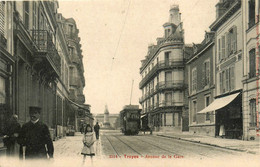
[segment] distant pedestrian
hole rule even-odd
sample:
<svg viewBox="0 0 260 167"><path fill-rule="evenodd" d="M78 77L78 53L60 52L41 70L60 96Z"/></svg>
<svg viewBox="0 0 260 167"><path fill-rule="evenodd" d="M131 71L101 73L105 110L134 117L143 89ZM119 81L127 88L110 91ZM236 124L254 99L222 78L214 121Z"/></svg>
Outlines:
<svg viewBox="0 0 260 167"><path fill-rule="evenodd" d="M20 152L20 146L17 142L17 140L19 133L21 129L21 127L19 123L18 122L18 116L16 115L12 115L4 131L4 144L7 148L6 154L8 155L6 156L17 157L18 159Z"/></svg>
<svg viewBox="0 0 260 167"><path fill-rule="evenodd" d="M96 136L97 141L99 138L99 133L100 127L97 121L95 127L94 125L94 129Z"/></svg>
<svg viewBox="0 0 260 167"><path fill-rule="evenodd" d="M30 107L29 109L30 121L26 123L23 125L19 135L18 142L21 145L26 147L25 150L25 159L47 159L47 153L49 157L49 158L53 158L53 154L54 150L52 139L51 139L49 131L48 126L40 121L39 120L40 116L41 108L37 107Z"/></svg>
<svg viewBox="0 0 260 167"><path fill-rule="evenodd" d="M82 123L80 127L80 131L82 135L84 132L84 124Z"/></svg>
<svg viewBox="0 0 260 167"><path fill-rule="evenodd" d="M96 140L96 138L93 132L92 127L88 124L87 123L85 130L83 138L83 148L81 153L84 157L83 158L83 165L85 162L86 156L90 156L91 158L91 164L93 164L93 160L92 157L95 156L94 147L94 143Z"/></svg>

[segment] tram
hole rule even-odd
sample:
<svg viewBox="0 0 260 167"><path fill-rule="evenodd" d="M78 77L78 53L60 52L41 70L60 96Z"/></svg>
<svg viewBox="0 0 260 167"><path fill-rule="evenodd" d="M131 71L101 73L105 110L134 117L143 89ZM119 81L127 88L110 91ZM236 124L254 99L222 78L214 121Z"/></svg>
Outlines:
<svg viewBox="0 0 260 167"><path fill-rule="evenodd" d="M140 127L140 116L141 110L138 105L126 105L120 113L120 126L121 130L124 135L137 135L139 133Z"/></svg>

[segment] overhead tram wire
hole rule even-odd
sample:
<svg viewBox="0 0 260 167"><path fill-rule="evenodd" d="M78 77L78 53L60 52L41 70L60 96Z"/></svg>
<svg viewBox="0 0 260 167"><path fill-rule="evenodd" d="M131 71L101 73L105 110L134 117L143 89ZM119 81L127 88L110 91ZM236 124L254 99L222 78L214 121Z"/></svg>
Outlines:
<svg viewBox="0 0 260 167"><path fill-rule="evenodd" d="M126 13L123 24L122 28L120 32L119 39L117 43L117 44L114 54L112 58L110 71L108 75L110 79L111 77L112 79L112 71L114 63L114 59L115 60L119 45L120 44L122 35L124 30L128 15L130 6L132 0L129 0L129 2L127 8ZM109 83L108 85L107 83L105 96L107 96L108 92L108 87Z"/></svg>
<svg viewBox="0 0 260 167"><path fill-rule="evenodd" d="M121 39L125 26L129 11L130 5L132 0L129 0L129 1L125 17L122 28L120 32L119 40L118 41L115 51L114 56L112 58L111 70L111 72L113 67L114 61L114 60L116 57L116 56L120 42L121 42Z"/></svg>

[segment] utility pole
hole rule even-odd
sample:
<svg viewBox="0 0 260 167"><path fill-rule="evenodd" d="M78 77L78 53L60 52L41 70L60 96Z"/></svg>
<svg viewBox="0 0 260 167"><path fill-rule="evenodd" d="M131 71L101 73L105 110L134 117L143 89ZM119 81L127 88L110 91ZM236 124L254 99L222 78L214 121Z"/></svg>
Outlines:
<svg viewBox="0 0 260 167"><path fill-rule="evenodd" d="M132 81L131 93L130 98L130 104L131 106L132 93L134 81L133 79Z"/></svg>

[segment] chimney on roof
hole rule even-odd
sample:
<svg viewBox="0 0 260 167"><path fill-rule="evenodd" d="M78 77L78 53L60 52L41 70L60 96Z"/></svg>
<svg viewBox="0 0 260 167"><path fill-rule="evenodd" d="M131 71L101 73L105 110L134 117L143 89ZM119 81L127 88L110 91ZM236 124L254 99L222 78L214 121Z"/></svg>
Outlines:
<svg viewBox="0 0 260 167"><path fill-rule="evenodd" d="M172 5L169 11L170 13L169 19L169 23L172 23L178 26L180 24L181 20L181 14L179 12L179 5Z"/></svg>

